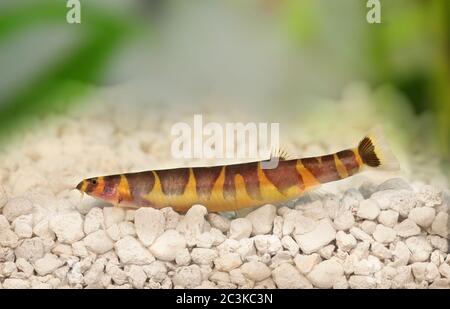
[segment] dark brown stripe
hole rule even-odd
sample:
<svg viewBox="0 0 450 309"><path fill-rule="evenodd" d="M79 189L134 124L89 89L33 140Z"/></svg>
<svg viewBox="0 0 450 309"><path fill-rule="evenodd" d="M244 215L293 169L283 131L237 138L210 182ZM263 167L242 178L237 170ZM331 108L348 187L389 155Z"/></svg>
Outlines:
<svg viewBox="0 0 450 309"><path fill-rule="evenodd" d="M253 199L261 199L261 195L259 183L258 172L258 162L253 162L249 163L239 164L225 166L225 177L223 190L224 198L229 199L236 199L235 176L239 174L242 176L244 180L247 193Z"/></svg>
<svg viewBox="0 0 450 309"><path fill-rule="evenodd" d="M339 180L340 178L337 168L335 164L334 155L324 155L326 156L307 158L301 159L303 166L310 171L317 180L322 183Z"/></svg>
<svg viewBox="0 0 450 309"><path fill-rule="evenodd" d="M213 187L221 172L223 167L221 166L216 166L212 167L203 167L193 168L193 173L195 177L196 183L196 190L199 198L209 198L211 195Z"/></svg>
<svg viewBox="0 0 450 309"><path fill-rule="evenodd" d="M284 194L286 190L294 186L298 186L302 189L304 189L304 185L303 180L301 176L297 171L296 167L297 163L297 160L291 160L287 161L279 161L277 168L273 169L262 169L266 177L279 191L279 192Z"/></svg>
<svg viewBox="0 0 450 309"><path fill-rule="evenodd" d="M120 175L113 175L109 176L106 176L103 178L104 182L103 195L111 197L116 195L118 186L120 182Z"/></svg>
<svg viewBox="0 0 450 309"><path fill-rule="evenodd" d="M145 204L148 202L143 197L148 194L153 188L155 184L155 177L153 173L149 171L150 172L131 173L125 174L128 184L130 194L133 201L140 205Z"/></svg>
<svg viewBox="0 0 450 309"><path fill-rule="evenodd" d="M342 162L345 167L347 171L349 176L350 176L356 173L359 169L358 163L356 159L355 153L351 150L344 150L337 153L337 156L341 162Z"/></svg>
<svg viewBox="0 0 450 309"><path fill-rule="evenodd" d="M161 185L163 193L167 195L183 195L184 191L189 180L189 168L180 168L176 169L161 170L155 171L161 181Z"/></svg>

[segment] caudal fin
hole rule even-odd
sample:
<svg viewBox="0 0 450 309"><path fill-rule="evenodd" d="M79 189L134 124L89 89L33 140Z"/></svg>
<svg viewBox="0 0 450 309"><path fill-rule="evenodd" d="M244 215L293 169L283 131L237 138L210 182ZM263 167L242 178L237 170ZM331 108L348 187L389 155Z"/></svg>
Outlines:
<svg viewBox="0 0 450 309"><path fill-rule="evenodd" d="M397 170L400 168L399 163L395 156L392 152L382 132L381 128L377 127L371 131L363 138L359 144L358 149L359 154L364 164L371 167L378 168L386 170Z"/></svg>

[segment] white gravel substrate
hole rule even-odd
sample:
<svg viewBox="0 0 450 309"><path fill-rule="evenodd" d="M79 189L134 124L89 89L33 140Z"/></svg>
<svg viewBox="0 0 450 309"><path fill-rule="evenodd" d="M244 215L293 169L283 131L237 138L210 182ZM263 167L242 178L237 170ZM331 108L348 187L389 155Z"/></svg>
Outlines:
<svg viewBox="0 0 450 309"><path fill-rule="evenodd" d="M450 288L450 256L448 252L449 220L448 215L449 193L417 181L411 182L398 177L368 182L344 189L337 186L333 192L313 198L307 197L283 206L266 205L238 218L207 212L205 207L196 204L184 215L174 212L171 208L128 210L110 207L89 197L82 198L78 192L70 189L82 178L104 174L163 167L160 162L167 162L167 138L157 134L159 127L165 125L159 120L140 122L128 121L121 109L109 109L106 116L103 108L82 117L75 114L57 120L46 128L25 134L3 154L0 163L1 182L0 193L0 288L284 288Z"/></svg>

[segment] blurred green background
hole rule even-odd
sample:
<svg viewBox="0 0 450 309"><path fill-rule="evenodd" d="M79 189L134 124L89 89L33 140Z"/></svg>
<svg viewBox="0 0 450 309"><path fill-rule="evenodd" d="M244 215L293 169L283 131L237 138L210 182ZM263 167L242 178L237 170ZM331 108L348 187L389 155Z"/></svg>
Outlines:
<svg viewBox="0 0 450 309"><path fill-rule="evenodd" d="M437 153L448 163L450 152L450 3L446 0L381 0L381 24L369 24L366 20L367 9L365 0L297 0L225 1L137 0L133 1L81 0L81 24L67 24L66 17L68 10L65 0L51 1L40 0L34 1L19 0L0 2L0 134L3 144L16 131L40 115L63 111L67 108L83 102L83 98L99 87L112 86L139 79L149 86L149 95L160 96L177 91L179 97L207 98L212 92L216 96L227 96L228 100L254 101L261 105L283 110L288 115L291 108L306 106L310 97L339 98L345 86L354 81L363 81L373 89L387 86L403 96L397 100L382 91L375 98L377 104L388 113L395 110L401 123L405 103L418 116L427 113L431 118L428 129Z"/></svg>

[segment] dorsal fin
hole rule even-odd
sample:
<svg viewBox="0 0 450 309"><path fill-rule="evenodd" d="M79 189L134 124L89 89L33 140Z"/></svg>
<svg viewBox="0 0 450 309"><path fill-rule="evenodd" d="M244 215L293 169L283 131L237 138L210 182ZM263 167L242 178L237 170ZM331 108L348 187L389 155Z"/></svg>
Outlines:
<svg viewBox="0 0 450 309"><path fill-rule="evenodd" d="M281 147L274 149L271 153L270 158L277 158L281 161L285 161L295 159L295 156L290 153L284 146L281 146Z"/></svg>

